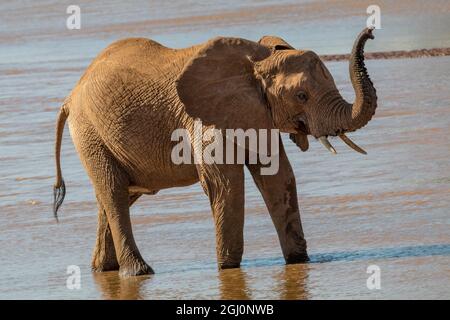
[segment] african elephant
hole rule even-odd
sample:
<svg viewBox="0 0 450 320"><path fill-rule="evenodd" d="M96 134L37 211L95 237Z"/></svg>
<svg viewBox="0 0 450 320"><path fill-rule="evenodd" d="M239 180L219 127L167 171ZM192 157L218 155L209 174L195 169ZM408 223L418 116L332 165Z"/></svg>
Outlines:
<svg viewBox="0 0 450 320"><path fill-rule="evenodd" d="M265 36L258 42L237 38L218 37L199 45L183 49L170 49L154 41L142 38L131 38L115 42L98 55L85 72L60 109L56 129L56 183L54 187L54 217L65 196L65 186L60 167L60 152L63 129L67 119L74 145L94 187L98 206L98 229L92 264L93 271L119 270L121 277L154 273L143 259L134 240L130 218L130 206L143 194L154 194L164 188L187 186L199 182L209 198L215 223L218 269L239 267L243 252L244 200L244 164L174 164L171 160L171 151L176 143L171 138L171 133L180 127L192 132L194 119L199 119L208 126L221 129L234 128L278 129L289 134L302 151L309 149L307 134L317 138L330 150L334 151L326 136L340 136L348 145L363 152L343 134L364 127L374 114L377 104L376 92L365 68L363 51L366 40L373 37L371 29L365 29L357 36L350 59L350 75L356 96L353 104L346 102L337 90L332 76L315 52L297 50L278 37ZM278 173L271 175L260 175L261 163L245 164L263 197L276 229L286 263L301 263L309 260L300 218L294 174L280 139Z"/></svg>

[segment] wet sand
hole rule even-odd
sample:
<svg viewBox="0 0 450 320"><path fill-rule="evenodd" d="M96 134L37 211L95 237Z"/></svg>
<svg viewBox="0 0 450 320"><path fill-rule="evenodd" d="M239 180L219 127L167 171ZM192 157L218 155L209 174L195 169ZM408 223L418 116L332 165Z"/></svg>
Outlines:
<svg viewBox="0 0 450 320"><path fill-rule="evenodd" d="M283 140L296 175L302 217L311 259L309 264L285 266L273 226L262 199L248 174L246 180L245 252L241 269L218 272L215 265L214 228L208 201L199 185L162 191L157 195L144 197L131 209L135 236L142 254L157 273L152 276L121 280L114 271L102 274L90 273L90 262L96 231L96 206L92 188L76 154L66 127L62 151L62 164L68 194L60 214L60 225L54 222L51 209L54 162L53 155L55 118L61 102L75 84L93 57L110 42L127 36L145 36L172 47L188 46L218 35L234 35L256 40L264 34L277 34L299 48L310 48L323 55L337 55L332 60L345 58L355 36L364 25L366 4L358 1L344 1L328 7L320 1L272 1L222 2L209 7L194 0L182 7L179 2L140 2L135 7L114 1L103 5L80 1L84 14L81 30L76 32L65 30L65 9L70 2L47 0L38 5L31 2L1 4L0 19L4 24L0 34L0 298L63 299L331 299L405 299L450 299L450 162L450 56L423 57L423 52L448 52L450 46L449 7L446 2L382 1L383 29L375 31L376 40L368 43L366 51L376 59L367 61L367 67L378 92L380 104L374 119L366 127L349 135L369 152L366 157L355 153L338 140L332 141L339 153L335 157L312 139L309 152L303 153L284 135ZM327 65L347 100L354 99L346 62L326 61ZM81 269L81 290L67 290L66 267L77 264ZM368 265L378 265L381 271L381 290L369 290L366 285ZM409 54L391 54L395 51L416 52L414 59L402 59ZM383 52L397 59L377 59L375 52Z"/></svg>

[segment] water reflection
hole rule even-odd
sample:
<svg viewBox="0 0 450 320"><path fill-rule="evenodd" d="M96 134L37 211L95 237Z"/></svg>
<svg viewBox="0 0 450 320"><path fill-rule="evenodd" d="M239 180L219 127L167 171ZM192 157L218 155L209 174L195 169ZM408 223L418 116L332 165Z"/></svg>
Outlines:
<svg viewBox="0 0 450 320"><path fill-rule="evenodd" d="M246 272L239 268L240 269L233 269L223 270L219 272L218 276L220 283L219 282L220 294L220 298L226 300L233 299L246 300L251 299L251 293L248 287L247 278L248 276Z"/></svg>
<svg viewBox="0 0 450 320"><path fill-rule="evenodd" d="M219 286L220 290L220 298L225 300L232 299L238 299L243 300L255 298L263 291L270 291L275 294L274 298L285 300L301 300L309 298L307 287L309 265L305 264L291 265L284 266L280 269L272 274L272 270L269 271L270 275L268 277L264 274L268 271L262 273L258 269L250 271L245 271L241 269L222 270L218 275L220 282ZM254 285L252 289L247 285L250 283ZM260 277L266 277L266 280L261 280ZM259 277L259 281L254 279Z"/></svg>
<svg viewBox="0 0 450 320"><path fill-rule="evenodd" d="M443 256L450 256L450 244L439 244L435 245L421 245L413 246L374 248L364 250L346 251L340 251L325 253L314 253L310 254L311 262L306 264L283 265L284 261L281 257L276 258L244 260L242 268L218 271L214 268L199 268L195 266L191 266L160 273L155 276L143 276L120 279L117 272L92 273L93 280L102 299L155 299L166 298L170 299L191 298L233 300L265 299L296 300L305 300L315 298L312 288L317 287L317 276L318 268L332 262L348 262L355 261L397 259ZM342 270L349 268L350 264L342 264ZM324 272L323 277L331 276L328 272Z"/></svg>
<svg viewBox="0 0 450 320"><path fill-rule="evenodd" d="M279 299L284 300L304 300L309 299L309 296L307 288L308 277L310 266L307 264L299 264L295 265L287 265L273 277L277 280L278 286L275 290L280 293Z"/></svg>
<svg viewBox="0 0 450 320"><path fill-rule="evenodd" d="M258 268L245 268L224 270L211 274L197 274L189 280L198 285L204 285L204 298L211 299L234 300L244 300L257 299L262 297L286 300L301 300L311 298L308 292L307 284L310 265L306 264L291 265L265 270ZM92 278L100 295L100 299L116 300L157 299L163 297L171 299L178 299L181 292L175 288L181 288L179 278L164 279L165 275L159 280L166 283L166 289L162 293L160 286L148 283L153 276L141 276L122 279L118 276L118 272L105 272L103 273L92 273ZM185 289L190 288L189 284Z"/></svg>
<svg viewBox="0 0 450 320"><path fill-rule="evenodd" d="M151 276L144 276L132 277L123 279L118 276L118 272L114 271L110 272L106 272L102 273L94 272L92 274L94 281L102 295L102 299L138 300L146 298L142 294L142 287L146 280L150 280Z"/></svg>

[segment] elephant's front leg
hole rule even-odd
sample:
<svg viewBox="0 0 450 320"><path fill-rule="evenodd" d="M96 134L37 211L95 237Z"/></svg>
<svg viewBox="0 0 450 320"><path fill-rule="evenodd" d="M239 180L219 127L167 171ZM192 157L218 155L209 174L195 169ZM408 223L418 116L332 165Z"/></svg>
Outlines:
<svg viewBox="0 0 450 320"><path fill-rule="evenodd" d="M309 260L307 253L307 245L305 240L301 222L297 197L296 183L294 174L280 139L279 166L279 171L274 175L262 175L260 170L262 166L257 164L247 166L252 175L255 182L263 197L276 229L282 250L286 263L298 263L305 262Z"/></svg>
<svg viewBox="0 0 450 320"><path fill-rule="evenodd" d="M216 245L218 265L219 269L236 268L240 266L243 252L244 203L244 178L243 165L219 165L213 164L199 166L199 171L200 181L205 192L209 198L213 214L216 231Z"/></svg>

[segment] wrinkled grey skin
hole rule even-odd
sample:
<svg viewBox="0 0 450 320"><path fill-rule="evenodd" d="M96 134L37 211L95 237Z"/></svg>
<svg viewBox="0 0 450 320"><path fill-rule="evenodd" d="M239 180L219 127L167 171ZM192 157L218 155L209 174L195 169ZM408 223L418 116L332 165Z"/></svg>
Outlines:
<svg viewBox="0 0 450 320"><path fill-rule="evenodd" d="M294 142L305 152L308 148L307 135L321 137L355 130L365 125L375 112L376 104L375 90L364 67L363 49L366 39L371 37L370 30L364 30L356 40L350 63L350 75L356 94L356 101L351 105L342 99L328 70L314 52L296 50L278 37L264 37L258 43L238 38L216 38L198 46L178 50L167 48L151 40L138 38L119 41L109 46L94 60L62 106L57 123L56 148L57 180L55 186L55 215L65 196L65 187L60 168L60 153L62 132L67 119L75 147L94 187L99 208L97 238L91 267L96 271L119 270L121 277L153 273L142 257L134 240L130 218L130 206L143 194L153 194L162 189L185 186L200 182L210 201L216 229L217 257L219 268L231 268L240 266L243 249L244 199L244 165L198 164L175 165L171 160L171 150L177 142L171 141L171 134L175 129L184 128L193 134L193 119L200 118L206 128L279 129L283 132L289 132ZM276 228L284 257L287 263L306 262L308 258L299 212L295 178L280 139L279 170L275 175L260 175L261 164L246 165L263 197Z"/></svg>

